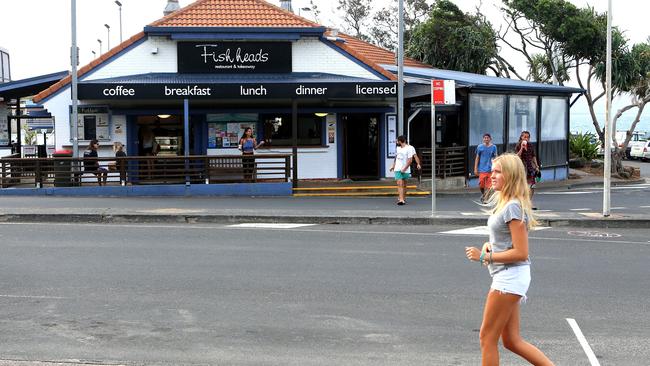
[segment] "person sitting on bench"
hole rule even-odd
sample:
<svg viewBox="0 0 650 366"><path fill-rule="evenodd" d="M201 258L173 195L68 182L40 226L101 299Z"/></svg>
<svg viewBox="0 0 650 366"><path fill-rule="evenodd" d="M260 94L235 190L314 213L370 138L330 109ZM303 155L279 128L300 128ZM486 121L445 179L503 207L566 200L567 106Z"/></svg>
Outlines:
<svg viewBox="0 0 650 366"><path fill-rule="evenodd" d="M99 162L97 161L98 155L97 149L99 148L99 143L97 139L92 139L88 147L84 153L84 171L92 173L97 177L98 183L100 185L106 185L107 179L107 175L108 169L99 166Z"/></svg>

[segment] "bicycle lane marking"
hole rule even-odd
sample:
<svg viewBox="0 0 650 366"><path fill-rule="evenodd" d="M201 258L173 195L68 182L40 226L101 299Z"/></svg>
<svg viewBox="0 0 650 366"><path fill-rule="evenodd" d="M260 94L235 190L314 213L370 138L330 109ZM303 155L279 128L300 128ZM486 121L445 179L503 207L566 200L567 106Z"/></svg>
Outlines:
<svg viewBox="0 0 650 366"><path fill-rule="evenodd" d="M567 321L572 329L583 349L589 361L592 366L601 366L597 358L586 339L574 318L566 318Z"/></svg>

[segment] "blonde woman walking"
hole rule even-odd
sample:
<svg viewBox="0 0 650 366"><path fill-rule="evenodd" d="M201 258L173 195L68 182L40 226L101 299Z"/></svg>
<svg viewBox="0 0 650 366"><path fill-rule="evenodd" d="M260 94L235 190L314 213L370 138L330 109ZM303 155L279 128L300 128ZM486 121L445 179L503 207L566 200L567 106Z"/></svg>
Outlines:
<svg viewBox="0 0 650 366"><path fill-rule="evenodd" d="M489 240L481 249L474 247L466 247L466 255L468 259L486 265L493 280L486 300L480 334L480 343L483 366L499 365L498 341L500 337L505 348L517 354L534 365L545 366L554 365L539 349L522 339L520 335L520 305L526 298L526 294L531 280L528 237L528 231L537 224L533 216L528 185L526 179L526 171L522 162L518 155L509 153L497 157L492 164L491 182L494 193L488 200L488 204L491 208L491 215L488 220Z"/></svg>

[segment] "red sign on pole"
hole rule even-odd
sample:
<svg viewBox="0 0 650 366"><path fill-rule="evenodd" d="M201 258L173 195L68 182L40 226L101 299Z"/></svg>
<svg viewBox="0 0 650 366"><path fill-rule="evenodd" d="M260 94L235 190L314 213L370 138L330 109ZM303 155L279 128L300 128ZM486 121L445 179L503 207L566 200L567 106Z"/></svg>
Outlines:
<svg viewBox="0 0 650 366"><path fill-rule="evenodd" d="M444 80L431 80L432 98L432 104L437 105L441 105L445 104L445 89Z"/></svg>

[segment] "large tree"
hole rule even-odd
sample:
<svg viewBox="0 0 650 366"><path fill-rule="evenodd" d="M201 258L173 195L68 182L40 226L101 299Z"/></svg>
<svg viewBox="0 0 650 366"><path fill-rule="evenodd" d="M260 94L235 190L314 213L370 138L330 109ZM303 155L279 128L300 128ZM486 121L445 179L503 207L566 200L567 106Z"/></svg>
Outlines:
<svg viewBox="0 0 650 366"><path fill-rule="evenodd" d="M342 13L344 22L343 29L348 33L359 39L366 41L370 41L371 38L367 30L367 22L371 14L371 0L338 0L338 4L337 9Z"/></svg>
<svg viewBox="0 0 650 366"><path fill-rule="evenodd" d="M510 73L520 78L543 82L556 82L561 84L574 75L577 82L586 91L584 95L595 129L604 147L604 120L600 119L596 112L596 103L605 97L605 81L606 15L597 13L592 7L579 8L565 0L503 0L505 17L508 22L506 29L500 33L500 40L523 56L528 62L529 68L527 77L521 77L506 60L500 60L501 70L506 75ZM614 114L612 131L616 131L617 120L626 112L636 111L635 117L623 142L616 141L614 132L613 170L621 175L625 174L622 163L625 150L639 121L646 104L650 101L650 92L648 86L650 82L650 46L646 43L629 46L628 41L616 27L613 32L612 92L614 96L628 97L629 102Z"/></svg>
<svg viewBox="0 0 650 366"><path fill-rule="evenodd" d="M398 4L398 0L393 0L390 5L376 12L373 17L373 25L370 29L370 33L372 38L372 42L386 49L395 51L397 49L398 37ZM427 20L431 9L431 5L429 5L427 0L404 0L404 40L405 44L409 43L411 32L414 27Z"/></svg>
<svg viewBox="0 0 650 366"><path fill-rule="evenodd" d="M449 0L439 0L433 6L428 20L416 26L413 30L406 51L408 56L438 68L484 74L490 65L492 65L497 55L496 33L491 24L478 11L473 14L463 12Z"/></svg>

